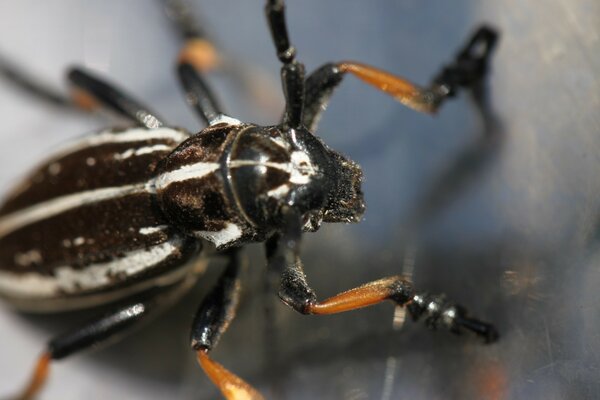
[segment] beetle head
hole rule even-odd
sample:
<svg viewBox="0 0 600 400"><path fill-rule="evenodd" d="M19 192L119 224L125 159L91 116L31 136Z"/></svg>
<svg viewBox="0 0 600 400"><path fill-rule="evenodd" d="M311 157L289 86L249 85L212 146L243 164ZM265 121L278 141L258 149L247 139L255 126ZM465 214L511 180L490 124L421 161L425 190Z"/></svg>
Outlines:
<svg viewBox="0 0 600 400"><path fill-rule="evenodd" d="M363 174L358 164L348 159L330 148L320 139L304 128L288 131L285 135L294 149L291 154L292 164L298 172L298 183L289 194L286 200L288 204L296 207L304 215L304 229L308 231L314 231L318 229L322 221L329 222L359 222L365 210L365 206L361 186Z"/></svg>

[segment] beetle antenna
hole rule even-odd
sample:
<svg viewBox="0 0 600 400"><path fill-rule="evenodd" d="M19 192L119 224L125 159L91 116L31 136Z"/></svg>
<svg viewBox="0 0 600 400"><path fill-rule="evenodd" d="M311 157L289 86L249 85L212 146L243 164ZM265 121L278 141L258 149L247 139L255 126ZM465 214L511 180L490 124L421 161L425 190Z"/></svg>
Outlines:
<svg viewBox="0 0 600 400"><path fill-rule="evenodd" d="M268 0L265 11L271 33L276 49L278 58L283 64L281 71L282 84L286 103L286 108L282 126L289 128L294 129L302 126L302 119L304 103L305 89L304 77L305 73L304 65L296 60L296 49L290 44L285 17L285 6L283 0Z"/></svg>

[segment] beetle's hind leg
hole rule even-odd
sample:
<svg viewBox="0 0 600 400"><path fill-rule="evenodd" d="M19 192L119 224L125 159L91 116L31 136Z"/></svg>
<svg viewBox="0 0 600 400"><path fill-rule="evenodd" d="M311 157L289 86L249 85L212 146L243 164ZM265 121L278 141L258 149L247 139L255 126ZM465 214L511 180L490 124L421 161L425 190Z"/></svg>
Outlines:
<svg viewBox="0 0 600 400"><path fill-rule="evenodd" d="M351 61L346 61L326 64L316 70L306 79L306 96L303 119L304 125L314 132L316 128L321 114L326 107L334 91L341 82L346 74L350 73L365 82L390 95L403 104L418 111L432 113L436 111L446 99L452 97L462 88L473 88L480 84L489 69L489 61L495 47L498 37L497 31L487 26L481 26L470 38L467 43L457 54L454 60L445 66L428 87L421 87L403 78L365 64Z"/></svg>
<svg viewBox="0 0 600 400"><path fill-rule="evenodd" d="M93 320L88 323L67 332L52 339L38 360L30 381L24 389L15 399L22 400L34 400L45 384L50 371L51 362L63 359L87 349L98 346L115 339L131 330L140 326L142 322L148 321L149 317L154 317L181 297L196 281L195 275L189 275L186 279L167 288L156 289L138 296L135 301L123 305L99 318Z"/></svg>
<svg viewBox="0 0 600 400"><path fill-rule="evenodd" d="M137 125L144 126L148 128L157 128L163 126L164 122L153 112L145 105L114 85L80 68L75 67L69 70L67 77L72 86L71 92L74 103L80 108L91 111L103 107L132 122Z"/></svg>
<svg viewBox="0 0 600 400"><path fill-rule="evenodd" d="M246 382L212 359L209 354L216 346L220 338L228 327L235 314L239 300L240 285L239 274L241 266L238 250L232 250L229 254L229 263L216 285L203 301L197 313L192 326L191 341L192 349L196 352L198 361L205 372L212 381L221 391L228 400L259 400L263 399L262 395Z"/></svg>
<svg viewBox="0 0 600 400"><path fill-rule="evenodd" d="M19 67L0 56L0 74L10 82L25 92L47 103L68 109L89 112L93 112L100 108L105 108L133 122L137 125L154 128L164 125L160 118L145 105L115 86L79 68L73 68L69 70L67 78L71 84L71 91L70 96L65 95L41 82L25 72Z"/></svg>
<svg viewBox="0 0 600 400"><path fill-rule="evenodd" d="M5 79L23 91L49 104L60 107L69 109L75 106L73 100L38 80L29 74L23 71L23 69L0 55L0 75Z"/></svg>

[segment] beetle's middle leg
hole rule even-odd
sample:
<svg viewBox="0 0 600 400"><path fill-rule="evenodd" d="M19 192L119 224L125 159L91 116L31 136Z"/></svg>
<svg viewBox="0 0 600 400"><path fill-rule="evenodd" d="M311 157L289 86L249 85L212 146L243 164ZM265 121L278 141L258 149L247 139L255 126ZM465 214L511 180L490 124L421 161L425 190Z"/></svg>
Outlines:
<svg viewBox="0 0 600 400"><path fill-rule="evenodd" d="M182 296L196 281L196 275L189 275L187 278L167 288L162 288L150 291L137 296L135 301L123 305L101 317L93 320L86 324L56 337L50 341L38 361L29 383L16 399L23 400L33 400L43 387L49 374L50 364L54 361L63 359L87 349L98 346L115 339L131 330L140 326L142 322L148 321L149 317L154 317Z"/></svg>
<svg viewBox="0 0 600 400"><path fill-rule="evenodd" d="M214 348L234 317L239 300L240 285L239 274L241 266L238 251L234 250L229 253L230 259L228 265L214 288L203 301L197 313L193 323L191 337L191 345L196 354L200 365L211 380L221 391L226 398L232 400L259 400L263 399L262 395L246 382L212 359L209 354Z"/></svg>
<svg viewBox="0 0 600 400"><path fill-rule="evenodd" d="M333 314L357 309L377 304L388 300L406 308L414 320L424 318L426 325L432 329L445 328L454 333L459 333L465 329L471 331L484 338L485 342L494 342L498 336L497 332L491 324L469 317L464 308L445 300L443 295L433 296L424 292L416 292L408 279L401 276L394 276L374 281L339 294L323 301L318 301L315 293L307 282L299 255L299 245L302 231L301 218L292 208L284 208L282 214L284 230L267 243L267 254L270 272L279 274L280 278L279 296L283 302L302 314L315 314L320 315Z"/></svg>

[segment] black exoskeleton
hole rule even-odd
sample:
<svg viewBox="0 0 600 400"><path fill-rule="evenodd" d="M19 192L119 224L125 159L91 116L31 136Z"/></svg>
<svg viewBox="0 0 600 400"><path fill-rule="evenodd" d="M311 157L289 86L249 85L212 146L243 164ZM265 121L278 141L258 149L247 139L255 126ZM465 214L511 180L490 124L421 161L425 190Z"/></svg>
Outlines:
<svg viewBox="0 0 600 400"><path fill-rule="evenodd" d="M261 399L259 392L209 357L230 322L239 300L240 246L253 241L265 242L270 280L274 277L281 300L302 314L333 314L389 301L406 308L414 320L422 318L430 328L444 328L453 332L472 331L490 343L498 337L495 327L468 316L467 311L442 297L415 291L409 279L398 275L378 280L320 301L308 283L300 257L300 244L303 232L316 231L323 222L359 222L365 210L361 185L363 176L359 165L333 150L314 134L320 117L338 85L348 73L390 95L403 104L418 111L432 113L462 88L470 89L481 84L489 68L489 60L498 38L493 28L480 27L453 61L444 68L426 89L374 67L351 61L325 64L306 77L304 65L298 61L287 31L283 0L267 0L265 11L281 69L285 108L281 122L269 127L242 122L225 114L202 75L215 66L215 49L184 7L175 0L170 0L172 15L186 43L179 59L178 73L188 101L208 126L195 135L168 127L157 115L123 91L80 69L72 69L68 76L75 89L71 100L48 90L0 59L0 73L25 90L55 104L86 109L105 108L139 126L131 130L105 132L68 153L62 153L43 170L54 171L53 179L16 194L0 209L0 240L15 247L38 239L35 228L52 230L43 223L51 217L70 227L74 219L67 213L90 209L74 223L95 241L88 243L81 237L54 255L58 262L47 265L43 278L36 266L38 253L16 254L0 249L0 259L15 260L25 265L0 267L0 295L40 312L48 311L50 303L58 311L124 300L113 312L52 340L40 359L34 377L20 398L32 399L43 384L50 360L60 359L111 338L174 301L198 279L197 270L186 264L207 241L230 260L218 283L201 303L192 327L191 344L205 372L229 399ZM71 180L60 181L60 164L70 160L88 164L77 172L81 189ZM109 167L105 176L89 169L100 161L131 169L129 173L113 176ZM45 282L45 293L15 275L27 273ZM76 257L80 263L75 271L66 261ZM95 151L85 158L78 151ZM80 249L93 242L93 251ZM123 220L131 214L130 227Z"/></svg>

